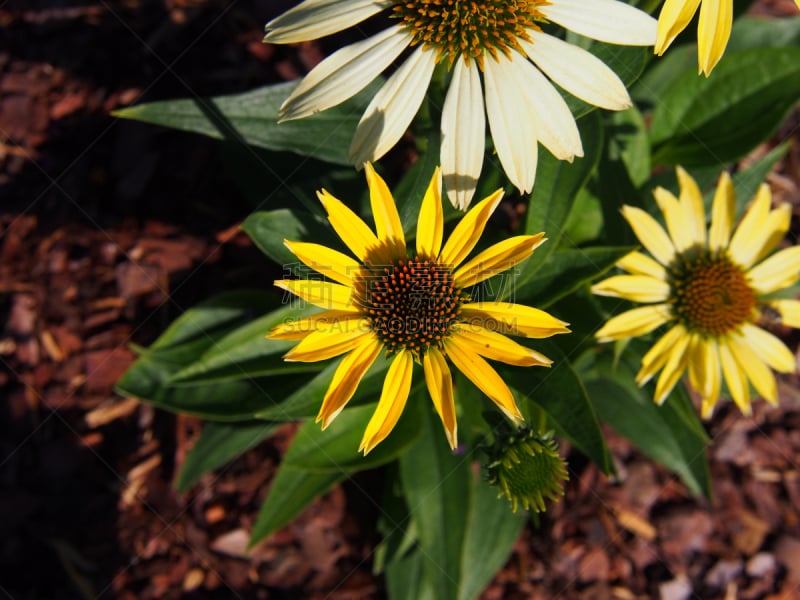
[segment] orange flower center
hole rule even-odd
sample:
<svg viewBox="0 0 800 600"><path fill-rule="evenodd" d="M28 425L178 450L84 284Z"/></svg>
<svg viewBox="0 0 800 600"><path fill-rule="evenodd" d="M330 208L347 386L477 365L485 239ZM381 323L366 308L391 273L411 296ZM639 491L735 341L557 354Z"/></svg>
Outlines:
<svg viewBox="0 0 800 600"><path fill-rule="evenodd" d="M458 320L461 304L465 298L455 285L450 268L428 259L424 260L417 256L412 260L399 260L390 265L365 267L355 284L356 303L360 305L371 322L372 328L387 348L390 353L405 349L420 357L432 345L438 345L449 334L451 326Z"/></svg>
<svg viewBox="0 0 800 600"><path fill-rule="evenodd" d="M696 256L680 257L677 264L673 265L671 281L674 313L690 331L695 331L707 336L720 337L753 319L756 305L756 294L748 283L744 271L736 265L725 254L714 256L705 253L701 253Z"/></svg>
<svg viewBox="0 0 800 600"><path fill-rule="evenodd" d="M392 17L400 19L402 27L406 28L413 38L412 45L421 44L438 52L438 60L445 58L451 65L460 54L467 60L475 59L482 68L483 55L487 52L496 59L499 51L509 56L511 49L519 49L519 39L530 40L528 30L541 30L536 21L544 21L544 16L538 8L550 3L545 0L408 0L395 2Z"/></svg>

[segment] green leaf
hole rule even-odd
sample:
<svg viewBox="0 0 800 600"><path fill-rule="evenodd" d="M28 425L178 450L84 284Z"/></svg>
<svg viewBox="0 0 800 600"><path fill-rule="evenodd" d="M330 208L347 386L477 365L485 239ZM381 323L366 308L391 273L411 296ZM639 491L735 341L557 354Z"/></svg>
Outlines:
<svg viewBox="0 0 800 600"><path fill-rule="evenodd" d="M563 239L565 240L565 245L569 244L576 247L587 242L597 239L603 228L603 212L598 198L585 185L576 196L576 197L564 227Z"/></svg>
<svg viewBox="0 0 800 600"><path fill-rule="evenodd" d="M706 78L687 73L681 76L670 90L666 92L653 112L651 127L651 141L655 149L653 159L654 164L681 164L686 167L716 164L737 160L757 145L772 136L800 94L800 48L794 47L752 49L726 55L726 59L717 66L712 77Z"/></svg>
<svg viewBox="0 0 800 600"><path fill-rule="evenodd" d="M278 404L269 406L258 412L255 416L264 419L302 419L315 417L319 411L322 401L340 361L340 360L326 365L323 370L309 381L300 385ZM379 357L376 362L362 379L354 395L348 403L348 407L366 403L372 403L379 397L388 365L388 361L384 357Z"/></svg>
<svg viewBox="0 0 800 600"><path fill-rule="evenodd" d="M400 472L407 503L416 526L421 550L423 571L434 589L434 597L438 600L456 600L458 596L458 583L461 577L462 544L464 539L468 510L468 498L470 487L470 461L467 457L452 454L437 418L427 409L423 417L421 436L413 446L399 458Z"/></svg>
<svg viewBox="0 0 800 600"><path fill-rule="evenodd" d="M354 132L364 110L382 84L380 78L346 102L306 118L278 124L279 107L300 82L281 83L260 88L246 93L207 99L187 99L153 102L116 111L112 114L117 117L136 120L201 134L214 138L238 141L254 146L277 151L288 151L337 164L350 164L347 154Z"/></svg>
<svg viewBox="0 0 800 600"><path fill-rule="evenodd" d="M326 493L335 485L345 480L348 474L343 471L309 471L282 464L275 477L271 483L269 493L259 512L251 533L250 546L254 545L290 522L310 504L316 498Z"/></svg>
<svg viewBox="0 0 800 600"><path fill-rule="evenodd" d="M251 537L252 545L289 522L317 497L355 472L377 466L392 460L419 436L419 407L412 402L412 397L392 433L374 450L365 457L358 453L357 448L369 418L374 410L372 405L344 410L323 433L318 423L307 422L298 431L270 488L270 492L260 512Z"/></svg>
<svg viewBox="0 0 800 600"><path fill-rule="evenodd" d="M641 205L640 194L632 180L625 164L621 157L613 157L610 152L612 148L606 147L594 175L587 186L590 193L597 199L603 215L603 226L601 232L601 241L610 246L638 245L639 241L632 232L631 227L623 217L620 210L623 204Z"/></svg>
<svg viewBox="0 0 800 600"><path fill-rule="evenodd" d="M187 455L180 472L176 485L178 492L185 492L192 486L205 474L227 463L273 434L280 424L258 421L228 423L206 422L199 437Z"/></svg>
<svg viewBox="0 0 800 600"><path fill-rule="evenodd" d="M236 328L260 316L273 302L269 295L262 292L238 292L221 294L187 311L172 323L162 335L148 348L139 350L140 357L125 373L116 385L119 393L153 401L160 392L170 376L198 359L209 348Z"/></svg>
<svg viewBox="0 0 800 600"><path fill-rule="evenodd" d="M650 143L644 118L635 106L626 110L613 112L606 116L606 130L610 148L609 152L613 151L612 156L621 158L626 167L632 181L637 187L645 184L651 176Z"/></svg>
<svg viewBox="0 0 800 600"><path fill-rule="evenodd" d="M297 241L310 241L335 248L343 247L331 228L320 218L305 212L288 209L280 209L272 211L261 211L250 214L242 225L243 229L261 251L277 263L284 267L286 276L310 272L284 245L284 240Z"/></svg>
<svg viewBox="0 0 800 600"><path fill-rule="evenodd" d="M380 502L381 507L377 519L376 527L381 536L381 540L375 547L373 557L373 573L377 574L384 573L389 565L417 548L417 535L414 523L410 516L403 492L400 480L398 463L394 462L384 469L384 489Z"/></svg>
<svg viewBox="0 0 800 600"><path fill-rule="evenodd" d="M498 488L491 486L480 477L473 477L470 490L469 507L464 538L458 600L470 600L477 598L507 560L518 537L527 519L526 511L516 514L511 511L508 501L504 498L498 498Z"/></svg>
<svg viewBox="0 0 800 600"><path fill-rule="evenodd" d="M546 257L557 248L573 203L577 194L584 185L598 161L602 151L603 137L602 123L598 114L591 114L579 122L585 157L575 159L573 163L559 160L546 151L540 152L538 161L536 183L530 199L527 221L525 229L526 233L533 234L544 231L549 240L537 250L531 262L535 265L541 266ZM527 275L531 277L537 268L533 268Z"/></svg>
<svg viewBox="0 0 800 600"><path fill-rule="evenodd" d="M420 432L420 403L427 402L427 398L422 394L412 392L401 417L388 437L366 456L359 454L358 448L367 426L376 408L374 404L346 409L323 431L320 424L309 421L300 428L283 460L283 464L309 471L355 472L379 466L393 460L416 440Z"/></svg>
<svg viewBox="0 0 800 600"><path fill-rule="evenodd" d="M621 435L629 440L644 453L678 474L693 493L711 496L710 477L705 454L706 437L698 431L696 414L693 419L696 423L687 423L688 416L680 401L674 404L672 396L661 408L655 404L650 396L653 390L643 391L634 384L633 373L622 372L611 376L587 380L586 386L594 404L603 421L607 422Z"/></svg>
<svg viewBox="0 0 800 600"><path fill-rule="evenodd" d="M759 47L787 47L800 45L800 16L777 18L752 17L746 16L735 20L732 30L730 39L726 48L726 56L740 50Z"/></svg>
<svg viewBox="0 0 800 600"><path fill-rule="evenodd" d="M303 381L294 373L273 376L188 385L167 386L160 361L153 357L149 356L139 360L141 367L134 375L152 379L144 382L151 387L152 395L146 396L129 392L136 387L127 386L128 378L118 384L122 391L141 398L163 409L178 413L185 413L211 420L230 421L239 421L253 419L268 407L277 405L294 392ZM289 414L285 415L279 410L275 410L273 420L295 420L296 416Z"/></svg>
<svg viewBox="0 0 800 600"><path fill-rule="evenodd" d="M745 207L755 195L758 188L765 180L776 164L783 158L790 148L791 140L787 141L777 146L746 168L737 171L731 178L736 192L737 206L737 215L743 214ZM714 192L708 194L708 206L710 207Z"/></svg>
<svg viewBox="0 0 800 600"><path fill-rule="evenodd" d="M631 96L637 105L641 107L643 111L647 111L658 105L662 97L673 88L677 79L686 73L692 72L697 78L697 50L696 45L683 45L676 47L672 46L665 55L650 63L644 74L636 82L630 90Z"/></svg>
<svg viewBox="0 0 800 600"><path fill-rule="evenodd" d="M524 275L527 264L523 264L520 268L522 274L521 278L527 279L527 283L517 287L511 300L541 308L546 308L609 270L623 257L632 251L633 247L588 247L584 249L560 250L550 255L544 265L537 269L535 277L525 278Z"/></svg>
<svg viewBox="0 0 800 600"><path fill-rule="evenodd" d="M239 327L217 341L192 363L171 376L168 383L172 385L196 384L233 379L251 378L275 374L317 372L320 368L312 363L285 363L281 355L294 345L293 341L267 339L266 336L273 326L294 320L313 312L306 306L286 306Z"/></svg>
<svg viewBox="0 0 800 600"><path fill-rule="evenodd" d="M391 562L386 568L386 582L388 597L392 600L439 600L429 579L423 569L424 556L420 548L416 546L413 550Z"/></svg>
<svg viewBox="0 0 800 600"><path fill-rule="evenodd" d="M505 380L518 393L522 400L520 407L527 419L531 421L529 401L545 411L560 435L566 438L586 455L605 473L611 473L613 469L609 453L593 407L582 382L568 361L553 343L537 339L536 349L553 359L554 363L549 369L541 368L507 368L503 370Z"/></svg>
<svg viewBox="0 0 800 600"><path fill-rule="evenodd" d="M245 323L266 312L274 307L274 296L261 291L238 291L223 293L199 304L183 313L167 329L152 345L148 350L153 351L176 348L197 341L198 345L211 344L219 337L226 334L235 327Z"/></svg>

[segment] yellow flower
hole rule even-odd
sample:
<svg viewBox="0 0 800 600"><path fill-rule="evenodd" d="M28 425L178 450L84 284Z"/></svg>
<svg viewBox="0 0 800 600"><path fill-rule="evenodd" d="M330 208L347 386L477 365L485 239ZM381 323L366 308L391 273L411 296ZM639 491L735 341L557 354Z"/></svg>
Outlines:
<svg viewBox="0 0 800 600"><path fill-rule="evenodd" d="M442 421L449 444L455 449L457 434L453 386L447 359L455 365L511 419L519 422L523 418L508 387L484 357L518 366L550 366L551 359L508 338L503 333L539 339L568 331L567 324L538 309L506 302L473 301L465 290L527 259L545 239L544 234L516 236L495 244L466 262L503 194L499 189L467 212L443 245L442 178L438 167L429 185L420 208L414 251L407 249L404 233L391 192L368 162L365 167L376 234L342 202L323 189L318 194L332 227L357 259L316 243L284 242L300 261L332 280L279 280L274 284L325 310L310 317L274 327L268 337L301 341L283 357L288 361L317 362L344 354L323 400L317 419L325 429L351 399L361 379L384 348L391 361L377 407L358 449L368 453L390 433L402 413L411 387L413 364L421 362L430 396Z"/></svg>
<svg viewBox="0 0 800 600"><path fill-rule="evenodd" d="M723 376L730 395L744 414L751 413L749 382L769 403L777 403L776 383L772 370L787 373L795 370L795 356L778 338L759 326L760 318L778 314L786 326L800 327L800 301L769 296L795 283L800 275L800 246L785 248L769 256L789 228L791 212L788 204L772 209L769 187L763 183L735 231L735 193L729 176L722 172L713 201L710 228L706 232L706 218L702 196L695 181L678 166L680 198L659 187L653 192L665 219L668 233L646 211L630 206L623 207L623 215L652 257L633 251L617 264L630 274L613 276L592 287L595 294L623 298L648 305L635 308L610 319L596 334L601 342L647 334L666 322L671 327L644 356L636 381L642 386L660 370L654 400L661 404L687 369L690 385L701 394L703 418L710 417L719 396Z"/></svg>
<svg viewBox="0 0 800 600"><path fill-rule="evenodd" d="M598 58L575 44L545 32L550 23L602 42L624 45L650 45L655 42L657 23L650 15L618 0L396 0L307 0L266 24L265 42L294 43L320 38L353 26L381 12L388 15L386 29L337 51L311 70L279 110L281 120L299 119L337 105L362 90L405 52L403 62L378 91L359 122L348 154L355 165L380 158L397 143L420 108L437 64L442 62L451 72L441 116L441 160L448 197L453 205L463 210L470 204L483 164L487 120L497 156L509 180L525 194L533 189L537 163L537 140L561 161L583 156L582 142L573 116L554 83L588 103L611 110L624 110L632 105L623 81Z"/></svg>
<svg viewBox="0 0 800 600"><path fill-rule="evenodd" d="M666 0L659 15L657 38L654 50L660 57L692 19L700 5L700 13L698 27L698 54L699 72L708 76L721 58L729 41L733 18L733 0Z"/></svg>

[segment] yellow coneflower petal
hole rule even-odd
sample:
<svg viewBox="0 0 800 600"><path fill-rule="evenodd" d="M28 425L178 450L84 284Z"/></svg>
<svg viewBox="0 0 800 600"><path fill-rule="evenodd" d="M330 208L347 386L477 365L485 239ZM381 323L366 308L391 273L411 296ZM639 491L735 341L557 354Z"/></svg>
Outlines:
<svg viewBox="0 0 800 600"><path fill-rule="evenodd" d="M675 248L668 235L652 216L643 210L626 204L622 209L623 216L628 222L639 240L655 259L663 265L669 265L675 255Z"/></svg>
<svg viewBox="0 0 800 600"><path fill-rule="evenodd" d="M357 215L342 202L323 189L317 195L328 215L329 221L337 234L358 259L363 260L380 245L378 239L361 218Z"/></svg>
<svg viewBox="0 0 800 600"><path fill-rule="evenodd" d="M691 374L692 362L696 361L701 367L697 384L692 384L701 394L701 418L710 418L719 397L721 388L721 368L717 341L713 339L700 339L696 346L696 355L690 359L690 376Z"/></svg>
<svg viewBox="0 0 800 600"><path fill-rule="evenodd" d="M353 349L361 343L364 337L372 334L367 320L352 320L341 323L342 328L320 331L315 331L309 334L288 352L283 357L286 362L314 362L324 360L338 356Z"/></svg>
<svg viewBox="0 0 800 600"><path fill-rule="evenodd" d="M284 239L284 244L299 260L312 269L346 286L352 286L354 277L359 273L361 268L359 263L353 259L337 251L316 243L292 242Z"/></svg>
<svg viewBox="0 0 800 600"><path fill-rule="evenodd" d="M702 0L700 8L698 27L698 46L699 72L708 76L721 58L729 41L733 18L733 2L729 0Z"/></svg>
<svg viewBox="0 0 800 600"><path fill-rule="evenodd" d="M661 405L678 382L683 374L689 361L689 357L686 351L691 341L691 336L685 335L678 339L678 342L669 354L667 361L658 377L654 399L656 404Z"/></svg>
<svg viewBox="0 0 800 600"><path fill-rule="evenodd" d="M773 373L755 352L750 347L747 340L741 336L734 334L728 339L728 345L737 363L742 367L753 386L765 400L772 404L777 404L777 386Z"/></svg>
<svg viewBox="0 0 800 600"><path fill-rule="evenodd" d="M666 0L658 17L657 38L654 49L655 53L660 56L662 55L681 31L688 25L695 13L701 0Z"/></svg>
<svg viewBox="0 0 800 600"><path fill-rule="evenodd" d="M462 304L462 321L492 330L496 330L526 337L539 338L549 337L556 334L569 332L568 323L560 320L542 310L518 304L502 302L480 302Z"/></svg>
<svg viewBox="0 0 800 600"><path fill-rule="evenodd" d="M374 413L368 424L359 447L359 452L363 451L366 455L388 436L401 416L407 400L411 385L413 368L413 359L411 353L407 351L400 351L393 360L388 370L381 395Z"/></svg>
<svg viewBox="0 0 800 600"><path fill-rule="evenodd" d="M661 280L666 281L667 277L667 273L663 266L648 256L638 251L633 251L618 261L617 266L632 274L649 276Z"/></svg>
<svg viewBox="0 0 800 600"><path fill-rule="evenodd" d="M765 362L773 369L779 372L786 373L794 372L796 367L796 360L794 355L781 340L771 333L757 326L749 324L744 324L741 329L741 334L746 341L759 358Z"/></svg>
<svg viewBox="0 0 800 600"><path fill-rule="evenodd" d="M679 182L680 192L679 200L684 214L685 220L684 226L690 238L692 245L706 245L706 217L703 200L703 196L696 182L682 167L678 166L676 169L677 177Z"/></svg>
<svg viewBox="0 0 800 600"><path fill-rule="evenodd" d="M328 330L332 328L339 327L342 321L351 320L358 320L362 318L361 313L338 310L329 310L311 316L293 320L277 325L271 329L267 337L271 339L286 340L301 340L314 331L323 330Z"/></svg>
<svg viewBox="0 0 800 600"><path fill-rule="evenodd" d="M687 348L691 339L687 334L678 339L676 345L673 347L657 381L655 390L654 401L661 406L674 387L680 379L687 366L688 360Z"/></svg>
<svg viewBox="0 0 800 600"><path fill-rule="evenodd" d="M663 302L669 298L671 290L670 284L663 280L644 275L617 275L606 279L592 286L591 290L595 294L604 296L625 298L634 302L643 303Z"/></svg>
<svg viewBox="0 0 800 600"><path fill-rule="evenodd" d="M682 324L677 324L664 334L648 351L643 357L641 367L635 378L636 383L641 386L645 385L664 365L669 357L671 351L682 337L688 336L688 333Z"/></svg>
<svg viewBox="0 0 800 600"><path fill-rule="evenodd" d="M764 241L771 233L766 230L767 220L771 203L771 193L768 186L761 184L752 202L732 236L729 246L728 252L732 259L744 268L750 267L755 261L761 249L764 245Z"/></svg>
<svg viewBox="0 0 800 600"><path fill-rule="evenodd" d="M483 359L478 355L470 350L468 346L459 342L458 338L453 337L445 339L444 346L445 352L452 362L465 376L500 408L509 419L516 421L525 420L520 411L509 388L493 368Z"/></svg>
<svg viewBox="0 0 800 600"><path fill-rule="evenodd" d="M364 166L370 195L370 202L376 227L377 236L382 245L393 249L397 255L404 256L406 252L404 232L394 200L390 191L384 180L376 173L371 163L367 162Z"/></svg>
<svg viewBox="0 0 800 600"><path fill-rule="evenodd" d="M319 280L275 280L274 285L291 293L316 306L326 309L333 309L354 312L358 310L352 303L352 288L342 285Z"/></svg>
<svg viewBox="0 0 800 600"><path fill-rule="evenodd" d="M727 172L723 171L719 179L713 200L710 230L709 235L709 248L712 252L724 249L728 246L735 219L736 204L735 193L731 178Z"/></svg>
<svg viewBox="0 0 800 600"><path fill-rule="evenodd" d="M749 416L752 412L750 401L750 393L747 379L743 368L737 362L726 340L720 343L719 348L722 371L730 394L742 413Z"/></svg>
<svg viewBox="0 0 800 600"><path fill-rule="evenodd" d="M426 382L434 406L442 422L449 445L454 450L457 446L457 423L455 409L452 379L451 373L444 357L435 347L431 347L424 356L423 365Z"/></svg>
<svg viewBox="0 0 800 600"><path fill-rule="evenodd" d="M747 274L748 280L753 288L760 294L767 294L790 286L796 282L800 276L800 246L794 246L779 251L751 269Z"/></svg>
<svg viewBox="0 0 800 600"><path fill-rule="evenodd" d="M755 264L760 261L774 250L781 242L789 228L792 214L792 207L788 204L784 204L769 212L765 221L765 233L762 246L758 252L754 261Z"/></svg>
<svg viewBox="0 0 800 600"><path fill-rule="evenodd" d="M691 247L693 243L684 208L675 196L667 190L661 187L657 187L653 192L654 196L666 222L668 232L676 251L681 252Z"/></svg>
<svg viewBox="0 0 800 600"><path fill-rule="evenodd" d="M510 365L526 367L531 366L548 366L552 365L552 360L542 354L515 342L504 335L476 325L469 325L461 324L454 328L451 335L467 346L474 352L486 358L503 362Z"/></svg>
<svg viewBox="0 0 800 600"><path fill-rule="evenodd" d="M609 319L595 335L599 342L604 342L642 335L650 332L668 321L671 317L671 308L667 303L634 308Z"/></svg>
<svg viewBox="0 0 800 600"><path fill-rule="evenodd" d="M437 167L426 191L421 206L417 225L416 244L417 253L420 257L433 258L438 256L440 251L443 237L443 215L441 195L442 185L442 175L440 167Z"/></svg>
<svg viewBox="0 0 800 600"><path fill-rule="evenodd" d="M470 209L456 226L444 246L439 257L440 264L448 266L453 269L461 263L476 245L490 217L498 205L503 195L503 190L499 189Z"/></svg>
<svg viewBox="0 0 800 600"><path fill-rule="evenodd" d="M326 428L338 415L352 397L363 377L379 355L383 346L381 340L374 335L366 335L353 350L343 358L336 370L327 390L319 412L316 418L316 422L322 422L322 429Z"/></svg>
<svg viewBox="0 0 800 600"><path fill-rule="evenodd" d="M453 278L457 287L464 289L509 269L530 257L534 251L546 240L543 232L535 235L512 237L491 246L466 263L453 274Z"/></svg>
<svg viewBox="0 0 800 600"><path fill-rule="evenodd" d="M769 304L779 312L781 317L781 321L783 325L794 328L800 328L800 301L793 299L780 299L770 301Z"/></svg>

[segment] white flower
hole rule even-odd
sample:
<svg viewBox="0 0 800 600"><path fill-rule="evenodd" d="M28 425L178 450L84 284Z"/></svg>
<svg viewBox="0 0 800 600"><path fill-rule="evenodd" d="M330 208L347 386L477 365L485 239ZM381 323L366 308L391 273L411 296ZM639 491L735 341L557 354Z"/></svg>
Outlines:
<svg viewBox="0 0 800 600"><path fill-rule="evenodd" d="M625 45L653 45L656 39L657 22L645 13L619 0L408 0L307 0L267 24L265 42L292 43L319 38L345 29L387 9L393 25L371 37L338 50L315 67L280 108L281 121L302 118L336 105L361 91L408 48L414 49L399 68L390 76L365 111L350 147L350 159L357 165L380 158L400 139L419 109L437 63L444 62L452 72L442 114L441 161L448 198L454 206L463 209L469 205L483 164L486 116L499 160L510 181L525 194L533 189L537 161L537 140L558 158L569 161L584 154L575 120L553 82L591 105L619 111L632 105L625 86L614 72L591 53L544 32L540 25L550 22L599 41Z"/></svg>

